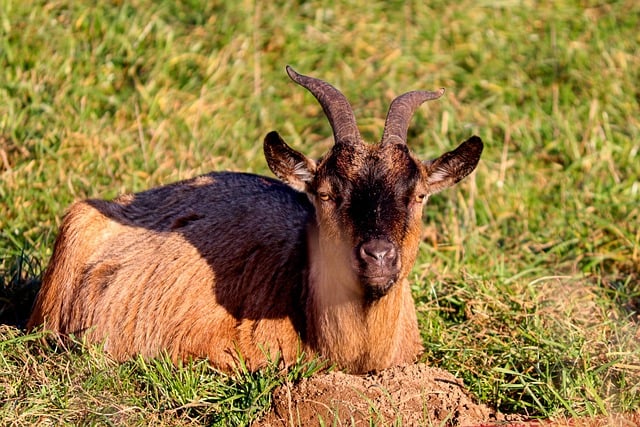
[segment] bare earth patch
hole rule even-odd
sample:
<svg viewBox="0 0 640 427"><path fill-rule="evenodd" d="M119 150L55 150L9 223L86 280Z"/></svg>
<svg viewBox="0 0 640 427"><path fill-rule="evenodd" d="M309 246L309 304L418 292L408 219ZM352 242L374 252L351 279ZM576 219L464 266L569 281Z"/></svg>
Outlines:
<svg viewBox="0 0 640 427"><path fill-rule="evenodd" d="M518 417L506 417L483 405L474 403L461 381L446 371L423 364L415 364L407 366L391 368L377 373L360 376L334 372L319 375L306 379L295 385L286 385L275 391L273 410L256 424L263 426L301 426L318 425L322 421L326 425L370 425L371 420L377 425L396 424L406 426L465 426L493 424L498 421L517 421Z"/></svg>

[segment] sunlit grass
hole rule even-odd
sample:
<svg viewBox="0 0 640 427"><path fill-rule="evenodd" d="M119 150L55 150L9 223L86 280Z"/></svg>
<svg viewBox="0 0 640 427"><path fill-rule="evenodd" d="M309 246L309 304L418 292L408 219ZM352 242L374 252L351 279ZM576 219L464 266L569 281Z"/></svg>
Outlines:
<svg viewBox="0 0 640 427"><path fill-rule="evenodd" d="M408 90L447 88L444 98L421 107L411 124L409 145L424 158L438 156L475 132L487 144L477 173L453 189L432 198L426 208L424 242L411 279L426 351L421 360L456 373L481 401L515 412L536 416L608 414L633 410L640 405L640 334L638 329L640 298L640 127L638 84L640 80L640 7L633 1L594 4L581 2L363 2L175 2L171 1L55 2L0 0L0 315L4 323L23 325L28 298L50 256L59 221L70 202L87 197L108 198L220 169L268 173L261 151L262 137L276 128L294 147L316 157L331 145L331 130L314 98L285 77L285 64L333 83L351 100L364 137L378 140L388 104L397 95ZM270 391L287 377L274 368L258 374L221 375L200 361L178 368L164 360L115 364L95 349L57 349L40 345L41 334L29 335L5 325L0 332L0 419L19 425L38 423L191 424L247 424L269 407Z"/></svg>

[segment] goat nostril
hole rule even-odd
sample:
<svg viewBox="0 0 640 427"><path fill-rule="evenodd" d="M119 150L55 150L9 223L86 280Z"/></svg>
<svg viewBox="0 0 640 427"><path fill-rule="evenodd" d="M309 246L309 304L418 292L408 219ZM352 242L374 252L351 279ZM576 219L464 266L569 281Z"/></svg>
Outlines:
<svg viewBox="0 0 640 427"><path fill-rule="evenodd" d="M373 240L363 244L360 248L360 255L361 259L367 262L383 263L392 262L396 259L396 250L393 244L387 241L381 240Z"/></svg>

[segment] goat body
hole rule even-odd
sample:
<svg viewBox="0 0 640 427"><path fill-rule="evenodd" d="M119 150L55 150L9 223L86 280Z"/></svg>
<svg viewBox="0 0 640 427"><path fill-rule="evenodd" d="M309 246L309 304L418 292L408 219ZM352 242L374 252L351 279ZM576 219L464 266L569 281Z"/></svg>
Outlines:
<svg viewBox="0 0 640 427"><path fill-rule="evenodd" d="M330 84L288 70L290 77L313 93L322 105L333 128L336 145L318 163L289 148L274 131L265 138L265 155L271 169L282 181L250 174L218 172L109 201L87 200L74 204L65 216L28 325L29 329L41 324L63 335L81 335L91 342L103 342L106 350L120 361L138 354L151 358L166 350L174 360L205 357L218 368L231 369L240 355L252 370L279 356L289 365L302 354L322 356L352 372L364 372L412 362L422 349L415 309L406 278L415 260L420 237L422 206L428 195L459 181L475 168L483 148L476 136L432 162L420 162L409 153L405 143L407 122L418 105L443 93L409 92L392 103L381 144L369 145L362 142L346 99Z"/></svg>

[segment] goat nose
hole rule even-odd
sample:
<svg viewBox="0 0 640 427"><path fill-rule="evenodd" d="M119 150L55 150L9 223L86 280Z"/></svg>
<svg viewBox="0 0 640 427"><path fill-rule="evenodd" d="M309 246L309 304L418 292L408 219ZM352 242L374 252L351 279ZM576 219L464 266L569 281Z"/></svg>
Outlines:
<svg viewBox="0 0 640 427"><path fill-rule="evenodd" d="M363 261L372 264L387 265L395 261L397 252L395 247L391 242L384 240L376 239L363 243L360 248L360 256Z"/></svg>

